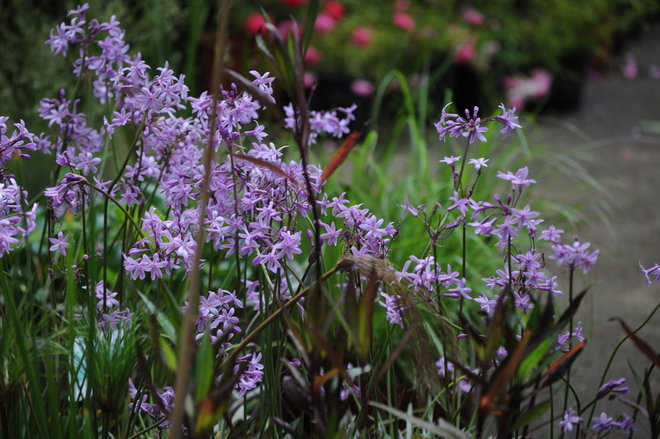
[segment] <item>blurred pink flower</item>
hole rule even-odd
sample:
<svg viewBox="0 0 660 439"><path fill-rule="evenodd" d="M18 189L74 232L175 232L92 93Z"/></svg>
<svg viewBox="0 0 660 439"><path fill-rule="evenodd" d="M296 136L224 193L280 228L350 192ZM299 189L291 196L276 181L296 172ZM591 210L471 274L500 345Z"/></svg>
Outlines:
<svg viewBox="0 0 660 439"><path fill-rule="evenodd" d="M457 64L464 64L468 63L474 59L475 55L475 47L471 44L462 44L458 49L454 61Z"/></svg>
<svg viewBox="0 0 660 439"><path fill-rule="evenodd" d="M351 39L357 46L364 47L368 46L371 42L371 32L368 28L364 27L357 27L352 34Z"/></svg>
<svg viewBox="0 0 660 439"><path fill-rule="evenodd" d="M532 70L530 77L518 76L508 76L504 78L504 85L506 89L506 93L509 106L515 108L519 111L523 109L526 102L538 100L546 96L550 91L553 80L552 74L548 71L544 69L539 68Z"/></svg>
<svg viewBox="0 0 660 439"><path fill-rule="evenodd" d="M474 9L468 8L463 11L462 17L464 21L471 25L476 26L481 26L485 24L485 16L481 13Z"/></svg>
<svg viewBox="0 0 660 439"><path fill-rule="evenodd" d="M313 73L309 72L305 72L303 75L303 83L305 88L310 88L314 86L318 81L318 80L317 76Z"/></svg>
<svg viewBox="0 0 660 439"><path fill-rule="evenodd" d="M245 31L248 35L253 36L257 33L263 24L265 24L265 20L263 16L259 13L256 12L247 17L244 23L244 27Z"/></svg>
<svg viewBox="0 0 660 439"><path fill-rule="evenodd" d="M634 58L630 55L628 55L626 62L623 68L623 76L627 79L633 79L637 77L638 73L638 69L637 64Z"/></svg>
<svg viewBox="0 0 660 439"><path fill-rule="evenodd" d="M306 66L314 66L318 64L322 61L323 57L321 52L313 46L310 46L305 54L304 62Z"/></svg>
<svg viewBox="0 0 660 439"><path fill-rule="evenodd" d="M398 11L393 14L393 21L394 25L404 30L409 31L415 28L415 22L411 16L404 12Z"/></svg>
<svg viewBox="0 0 660 439"><path fill-rule="evenodd" d="M351 88L351 92L355 95L359 97L367 97L373 94L374 88L373 84L369 81L362 79L357 79L352 82L350 88Z"/></svg>
<svg viewBox="0 0 660 439"><path fill-rule="evenodd" d="M337 21L341 20L345 13L345 9L343 5L339 1L333 0L329 0L325 5L322 12L330 16Z"/></svg>
<svg viewBox="0 0 660 439"><path fill-rule="evenodd" d="M325 13L319 13L316 20L315 25L315 31L321 35L325 34L329 32L334 28L336 23L335 19L331 16Z"/></svg>

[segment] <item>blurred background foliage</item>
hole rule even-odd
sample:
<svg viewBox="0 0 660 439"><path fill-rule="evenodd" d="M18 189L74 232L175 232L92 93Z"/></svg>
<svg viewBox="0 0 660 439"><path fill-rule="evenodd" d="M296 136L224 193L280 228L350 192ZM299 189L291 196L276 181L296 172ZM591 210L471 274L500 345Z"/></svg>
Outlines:
<svg viewBox="0 0 660 439"><path fill-rule="evenodd" d="M433 101L442 102L446 90L451 90L458 108L480 105L490 112L501 100L518 107L539 102L566 109L579 104L580 85L589 69L604 70L621 48L625 39L655 17L660 7L657 0L591 0L587 2L568 0L397 0L370 2L355 0L320 0L315 33L307 58L308 82L315 85L315 107L331 107L356 101L367 106L380 80L392 70L399 70L408 76L413 87L423 81L429 82ZM3 0L0 17L0 99L2 112L15 120L22 117L33 130L40 128L35 109L40 98L55 95L68 79L69 64L51 55L45 43L51 29L63 20L68 9L75 7L77 2L69 0ZM92 1L90 14L100 17L115 15L127 31L126 40L152 66L161 66L167 60L174 71L184 73L192 94L197 94L206 87L214 35L214 4L207 0L120 0ZM253 41L264 13L284 33L291 28L291 20L305 21L310 0L233 1L228 64L245 75L251 69L268 70ZM440 108L431 108L428 114L435 114Z"/></svg>

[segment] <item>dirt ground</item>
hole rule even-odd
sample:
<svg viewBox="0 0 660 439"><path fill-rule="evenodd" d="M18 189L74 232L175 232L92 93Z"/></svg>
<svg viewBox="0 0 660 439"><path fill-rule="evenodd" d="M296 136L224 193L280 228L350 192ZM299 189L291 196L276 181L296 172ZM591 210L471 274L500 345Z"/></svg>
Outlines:
<svg viewBox="0 0 660 439"><path fill-rule="evenodd" d="M641 324L660 302L660 284L647 285L638 264L648 267L660 262L660 81L654 71L660 66L660 24L645 31L639 39L630 43L617 66L598 79L587 81L580 108L569 113L541 115L537 120L538 126L528 134L530 141L545 144L550 152L573 157L584 169L574 168L567 172L550 172L539 181L538 188L550 184L550 189L544 189L543 195L559 203L585 203L581 210L590 218L585 223L566 233L568 237L575 233L581 241L588 241L600 251L599 262L580 282L582 286L592 285L578 318L583 322L588 346L573 368L573 382L583 401L589 401L596 391L611 351L624 335L620 325L608 319L620 316L632 329ZM629 395L633 400L637 394L631 366L639 376L650 363L629 340L622 345L605 379L626 378L633 391ZM659 311L639 334L656 352L660 352L660 313ZM633 410L618 401L598 405L596 416L604 409L612 417ZM622 67L629 56L637 62L638 75L630 80L623 76ZM636 437L649 437L644 422L640 418ZM655 393L660 392L660 372L655 370ZM584 175L591 176L598 185L584 183ZM531 166L542 170L543 163ZM539 433L533 437L543 437L548 433Z"/></svg>

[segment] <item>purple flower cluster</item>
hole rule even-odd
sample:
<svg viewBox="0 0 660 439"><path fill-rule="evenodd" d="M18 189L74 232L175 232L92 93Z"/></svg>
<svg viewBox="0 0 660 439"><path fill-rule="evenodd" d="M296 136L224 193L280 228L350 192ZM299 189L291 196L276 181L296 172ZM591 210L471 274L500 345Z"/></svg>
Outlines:
<svg viewBox="0 0 660 439"><path fill-rule="evenodd" d="M0 258L4 256L11 251L13 246L26 238L28 234L32 232L36 226L35 222L37 205L35 204L27 210L27 192L18 185L13 175L4 172L5 163L14 158L29 159L29 155L24 151L32 151L36 150L35 136L26 129L23 121L14 124L15 128L12 134L8 135L7 123L8 117L1 116L0 121Z"/></svg>
<svg viewBox="0 0 660 439"><path fill-rule="evenodd" d="M629 437L636 429L634 421L628 414L624 413L616 420L609 416L604 412L602 412L599 417L593 419L592 429L599 433L599 437L615 430L620 430L624 432Z"/></svg>
<svg viewBox="0 0 660 439"><path fill-rule="evenodd" d="M222 348L225 349L232 345L229 341L237 334L242 333L239 323L239 319L237 315L237 309L243 309L243 302L237 298L235 292L230 292L219 288L218 292L209 291L207 297L201 296L198 310L197 329L196 339L199 341L208 330L212 344L222 342ZM183 309L185 313L187 302Z"/></svg>
<svg viewBox="0 0 660 439"><path fill-rule="evenodd" d="M483 142L487 141L484 135L488 128L481 125L489 121L495 121L503 125L500 133L507 134L518 128L522 128L518 123L518 116L516 116L513 109L507 110L502 103L500 106L503 114L498 116L481 119L478 115L479 108L475 106L471 116L469 110L465 109L465 117L452 113L448 113L447 109L452 103L448 103L442 110L441 119L435 125L440 140L444 140L448 134L450 138L466 137L470 145L477 139Z"/></svg>
<svg viewBox="0 0 660 439"><path fill-rule="evenodd" d="M112 291L107 288L104 288L104 281L99 281L95 287L95 296L97 300L97 306L98 324L100 328L108 327L114 330L120 325L130 323L132 318L132 313L128 308L120 309L120 304L116 297L117 297L118 293Z"/></svg>
<svg viewBox="0 0 660 439"><path fill-rule="evenodd" d="M592 419L593 423L592 428L597 433L597 437L601 437L615 430L621 430L628 438L637 429L632 418L628 414L624 413L616 420L606 414L604 411L599 416ZM559 425L565 434L572 431L584 421L574 409L570 408L563 414L563 418L559 421Z"/></svg>
<svg viewBox="0 0 660 439"><path fill-rule="evenodd" d="M237 359L234 370L235 375L241 367L245 367L236 385L238 392L238 396L241 397L248 391L256 388L262 380L263 376L263 370L264 366L261 363L261 353L251 353Z"/></svg>
<svg viewBox="0 0 660 439"><path fill-rule="evenodd" d="M140 412L144 413L151 417L154 421L159 422L159 429L163 429L169 426L169 420L170 413L174 405L175 396L174 389L169 386L160 389L156 389L156 395L159 400L149 403L149 397L147 392L141 392L138 400L138 391L135 387L133 381L129 378L129 396L131 400L128 407L133 408L137 405Z"/></svg>
<svg viewBox="0 0 660 439"><path fill-rule="evenodd" d="M552 249L553 253L549 257L556 260L558 265L564 265L572 269L576 269L581 268L585 274L589 271L589 268L597 262L599 250L589 251L590 243L586 242L581 244L577 238L570 244L556 243L552 245Z"/></svg>
<svg viewBox="0 0 660 439"><path fill-rule="evenodd" d="M35 229L36 225L35 219L37 206L36 204L29 210L23 209L26 204L27 192L20 187L16 182L13 177L5 177L4 181L0 180L0 258L4 256L12 250L12 246L24 239Z"/></svg>
<svg viewBox="0 0 660 439"><path fill-rule="evenodd" d="M324 134L328 134L336 138L342 137L350 133L349 125L351 121L355 120L354 112L357 107L354 103L351 107L341 107L336 110L328 111L309 111L309 118L310 131L309 140L310 145L315 143L319 135ZM300 124L291 103L284 107L285 117L285 128L296 131Z"/></svg>
<svg viewBox="0 0 660 439"><path fill-rule="evenodd" d="M385 223L383 219L379 219L366 208L362 207L362 204L350 205L349 200L345 199L345 192L329 201L326 194L319 202L322 214L326 215L329 210L335 220L341 220L341 228L337 229L334 221L329 225L323 222L320 223L326 231L320 236L329 246L343 244L346 251L359 256L371 256L379 258L386 257L389 252L389 244L397 231L392 222Z"/></svg>
<svg viewBox="0 0 660 439"><path fill-rule="evenodd" d="M466 286L466 280L460 276L459 272L453 271L449 263L445 272L432 256L421 259L414 256L410 256L409 260L405 263L401 271L396 272L397 279L406 283L409 287L411 296L421 301L431 302L438 299L435 296L436 287L441 287L440 294L445 297L456 298L463 297L470 300L473 298L470 295L471 289Z"/></svg>

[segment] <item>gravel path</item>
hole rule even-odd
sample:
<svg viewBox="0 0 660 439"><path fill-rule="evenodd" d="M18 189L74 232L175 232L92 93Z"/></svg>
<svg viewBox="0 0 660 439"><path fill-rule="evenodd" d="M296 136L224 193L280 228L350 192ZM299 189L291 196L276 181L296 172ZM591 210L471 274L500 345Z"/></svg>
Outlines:
<svg viewBox="0 0 660 439"><path fill-rule="evenodd" d="M602 373L614 346L623 336L620 324L608 321L613 316L621 317L633 328L637 327L660 301L660 284L648 286L638 265L639 261L647 267L660 262L660 79L654 79L648 70L660 65L660 25L655 25L628 46L627 52L638 64L638 77L627 80L618 68L599 79L587 82L580 108L569 114L539 116L537 129L530 134L531 141L544 143L549 151L573 157L584 166L584 170L602 186L602 191L580 181L581 171L571 170L568 177L557 171L543 177L538 187L551 186L545 188L542 195L558 202L585 202L582 212L590 216L588 221L567 234L576 232L581 241L591 241L593 247L600 249L599 263L583 280L583 286L592 285L578 318L583 321L588 345L573 369L576 389L587 402L595 393ZM605 380L626 377L632 390L636 390L630 364L640 376L649 362L628 340L619 351ZM660 312L658 312L640 334L656 351L660 351ZM611 417L630 410L618 401L602 405ZM638 437L648 437L648 432L641 421ZM660 392L660 380L656 369L655 392ZM605 208L609 209L605 220L597 213Z"/></svg>

